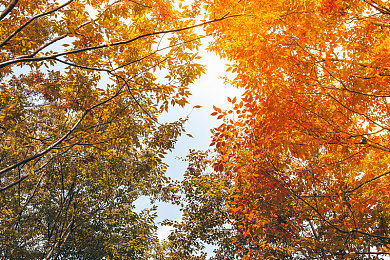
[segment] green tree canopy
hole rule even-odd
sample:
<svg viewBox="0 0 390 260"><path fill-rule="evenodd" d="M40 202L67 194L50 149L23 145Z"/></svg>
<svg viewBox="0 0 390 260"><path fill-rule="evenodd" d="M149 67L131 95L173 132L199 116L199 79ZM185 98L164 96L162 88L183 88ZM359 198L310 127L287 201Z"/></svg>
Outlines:
<svg viewBox="0 0 390 260"><path fill-rule="evenodd" d="M133 202L142 196L148 196L151 200L176 201L175 189L165 175L166 165L161 161L165 153L173 148L178 136L182 133L185 119L163 124L158 122L158 117L174 105L185 106L189 93L188 86L204 71L204 67L195 62L200 37L193 33L194 21L177 10L171 1L144 1L72 0L68 1L2 0L0 4L0 70L0 257L10 259L103 259L141 259L149 257L157 243L154 207L137 213Z"/></svg>

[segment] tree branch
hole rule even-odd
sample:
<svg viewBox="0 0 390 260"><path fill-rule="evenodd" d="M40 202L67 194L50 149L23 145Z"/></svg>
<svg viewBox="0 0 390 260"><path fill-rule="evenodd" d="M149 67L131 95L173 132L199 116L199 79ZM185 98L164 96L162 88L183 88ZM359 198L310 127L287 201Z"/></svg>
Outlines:
<svg viewBox="0 0 390 260"><path fill-rule="evenodd" d="M49 60L53 60L56 58L68 55L80 53L89 51L93 50L97 50L114 46L118 46L127 44L138 40L146 37L177 32L188 30L226 19L240 16L242 15L228 15L228 13L220 18L211 20L198 24L186 27L175 29L162 31L143 34L136 37L128 40L111 43L104 44L96 46L88 47L80 49L68 51L51 55L39 57L33 57L36 55L30 56L32 55L26 56L21 56L15 59L14 59L0 63L0 68L6 67L13 64L25 62L29 62Z"/></svg>
<svg viewBox="0 0 390 260"><path fill-rule="evenodd" d="M121 86L121 87L115 94L107 99L100 102L92 106L86 110L84 112L77 122L74 125L68 132L55 142L51 145L42 151L37 153L35 155L11 165L0 170L0 175L4 174L4 173L12 170L21 165L25 164L42 156L48 153L58 145L61 143L71 135L83 120L89 112L95 108L104 104L110 101L118 96L124 90L122 89L126 86L125 84Z"/></svg>
<svg viewBox="0 0 390 260"><path fill-rule="evenodd" d="M12 0L11 2L6 8L0 15L0 21L4 19L13 9L15 7L19 0Z"/></svg>
<svg viewBox="0 0 390 260"><path fill-rule="evenodd" d="M346 193L351 193L357 190L363 186L367 184L380 178L390 174L390 171L386 172L380 175L366 181L362 183L356 187L351 190L346 191Z"/></svg>
<svg viewBox="0 0 390 260"><path fill-rule="evenodd" d="M65 34L61 35L60 35L46 43L45 43L37 49L32 53L24 56L22 57L32 57L34 56L47 47L54 43L67 37L68 35L68 33ZM90 22L85 22L76 28L76 30L77 30L88 24L92 23Z"/></svg>
<svg viewBox="0 0 390 260"><path fill-rule="evenodd" d="M69 223L66 228L62 233L60 239L58 239L54 246L52 248L49 252L44 259L50 259L50 258L54 251L60 244L65 243L70 234L71 233L74 222L74 215Z"/></svg>
<svg viewBox="0 0 390 260"><path fill-rule="evenodd" d="M21 31L28 25L35 20L39 18L50 14L57 11L62 8L68 5L75 0L71 0L62 5L49 11L35 16L30 19L22 25L19 27L10 35L1 43L0 42L0 47L4 46L5 44L17 34ZM1 21L1 16L0 19Z"/></svg>
<svg viewBox="0 0 390 260"><path fill-rule="evenodd" d="M2 188L0 188L0 192L4 192L3 191L8 189L23 181L25 179L29 177L29 175L28 175L21 177L21 178L14 182Z"/></svg>

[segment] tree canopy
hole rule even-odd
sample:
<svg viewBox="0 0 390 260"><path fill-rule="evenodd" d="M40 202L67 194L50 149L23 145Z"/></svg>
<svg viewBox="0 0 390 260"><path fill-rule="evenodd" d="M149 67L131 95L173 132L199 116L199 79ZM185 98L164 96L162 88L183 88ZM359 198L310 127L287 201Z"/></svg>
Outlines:
<svg viewBox="0 0 390 260"><path fill-rule="evenodd" d="M191 29L197 26L185 13L175 8L171 1L142 1L75 0L63 1L0 0L1 11L0 18L0 257L10 259L147 259L159 243L156 236L155 207L139 212L135 210L134 201L144 195L153 200L177 202L176 189L165 175L166 166L161 160L172 147L183 130L185 118L169 123L160 124L157 117L174 105L185 106L189 92L188 87L204 70L204 66L196 63L199 38Z"/></svg>
<svg viewBox="0 0 390 260"><path fill-rule="evenodd" d="M207 259L206 244L216 247L213 259L378 259L390 253L390 145L390 87L388 82L390 66L390 3L379 0L257 0L194 0L188 7L186 1L144 0L82 0L54 1L0 0L0 212L0 257L9 259ZM193 29L204 25L206 34L213 37L208 49L228 61L228 69L236 76L226 83L244 90L242 97L229 98L232 108L227 110L215 106L212 114L222 121L220 126L213 130L212 152L193 151L187 156L188 168L183 181L174 183L164 175L167 166L162 160L184 131L185 117L169 123L159 123L159 117L173 106L184 106L190 93L188 86L206 70L197 62L200 37ZM174 229L167 241L159 241L156 235L156 206L138 212L133 203L142 196L180 205L184 214L180 221L166 220Z"/></svg>
<svg viewBox="0 0 390 260"><path fill-rule="evenodd" d="M235 183L231 212L238 214L241 218L238 230L246 239L245 243L238 243L237 249L245 259L370 259L389 254L389 187L390 183L389 154L389 63L388 54L390 7L387 1L351 1L323 0L316 1L206 1L209 13L217 16L222 13L229 12L241 13L245 16L209 25L209 30L216 33L215 40L210 48L229 60L229 69L237 75L230 83L245 90L242 100L230 99L234 109L226 112L217 107L213 114L224 119L224 123L215 130L213 142L219 154L219 160L213 164L215 171L228 174Z"/></svg>

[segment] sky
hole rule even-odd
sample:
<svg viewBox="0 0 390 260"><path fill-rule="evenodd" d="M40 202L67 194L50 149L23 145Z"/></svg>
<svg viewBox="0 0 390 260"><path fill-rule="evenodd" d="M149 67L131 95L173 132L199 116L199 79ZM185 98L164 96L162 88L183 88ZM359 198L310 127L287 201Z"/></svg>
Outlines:
<svg viewBox="0 0 390 260"><path fill-rule="evenodd" d="M189 103L183 108L178 106L170 108L169 112L159 118L159 122L171 122L189 116L189 120L185 124L186 133L192 135L192 138L184 134L178 138L174 150L166 155L164 162L169 166L166 175L174 180L182 180L188 164L179 159L184 158L189 153L189 149L202 150L208 149L211 142L211 129L216 127L222 122L210 114L214 111L213 105L225 109L230 108L231 104L227 101L227 97L235 97L239 98L241 91L224 83L224 81L221 77L226 75L230 78L234 78L232 73L226 74L226 65L227 61L220 59L216 54L205 51L210 39L204 38L202 41L202 45L199 50L199 53L202 58L196 61L206 66L206 73L188 87L192 95L188 99ZM180 220L181 214L178 206L173 205L166 203L158 203L157 221L161 222L166 219L175 220ZM135 202L136 211L152 207L148 199L144 197ZM159 226L157 234L160 239L166 239L172 228L165 226ZM51 49L55 50L64 42L59 42L58 45L54 45ZM197 33L202 34L202 28L197 28ZM92 8L90 11L91 16L96 14ZM61 4L65 3L65 0L57 0ZM15 73L23 73L22 68ZM201 108L192 108L195 106L201 106ZM103 79L107 80L102 73Z"/></svg>
<svg viewBox="0 0 390 260"><path fill-rule="evenodd" d="M188 164L179 159L184 158L189 153L189 149L202 150L208 149L211 142L211 129L217 127L222 122L210 114L214 111L213 105L222 108L228 108L232 105L227 101L227 97L240 97L241 91L231 86L224 83L222 76L226 75L231 79L234 74L226 74L226 65L227 61L220 59L216 54L208 52L205 49L208 43L206 38L198 53L203 57L197 62L206 65L206 72L188 88L192 94L189 98L189 103L183 108L177 106L170 109L168 113L159 118L159 122L169 122L189 116L189 119L185 125L186 132L194 137L192 138L184 134L180 136L173 151L167 154L164 161L169 166L166 175L170 177L174 180L182 180ZM181 214L179 207L165 203L158 203L158 214L157 221L160 222L165 219L176 220L180 220ZM157 233L160 239L166 239L172 227L160 226ZM142 198L136 202L137 209L141 210L150 206L148 199ZM201 108L192 108L197 105L202 106Z"/></svg>
<svg viewBox="0 0 390 260"><path fill-rule="evenodd" d="M226 65L227 61L220 59L216 54L205 51L211 38L202 38L202 45L199 49L199 55L203 57L196 61L206 66L206 72L189 87L191 94L188 100L190 102L183 108L176 106L170 109L166 114L159 118L159 122L171 122L181 118L190 117L185 126L186 132L194 137L192 138L184 134L179 137L174 149L166 155L164 162L169 166L166 175L174 180L182 180L188 164L179 159L184 158L189 153L189 149L202 150L208 149L211 142L211 129L216 127L222 122L209 114L214 112L213 105L225 109L230 108L231 104L227 101L227 97L235 97L239 98L241 91L224 83L223 76L227 76L232 79L234 74L226 73ZM180 220L181 214L178 206L173 205L166 203L159 203L157 221L160 222L166 219L175 220ZM135 205L138 212L146 208L150 208L151 205L146 197L143 197L136 201ZM166 239L172 227L160 226L157 233L160 239ZM57 50L65 42L61 41L51 47L52 50ZM103 72L102 77L102 86L109 81L107 76ZM199 35L204 34L201 27L194 29ZM91 9L89 11L91 16L97 15L95 10ZM15 74L24 73L23 69L16 69ZM65 3L65 0L57 0L61 4ZM58 64L56 68L66 66ZM201 108L192 108L195 106L201 106Z"/></svg>

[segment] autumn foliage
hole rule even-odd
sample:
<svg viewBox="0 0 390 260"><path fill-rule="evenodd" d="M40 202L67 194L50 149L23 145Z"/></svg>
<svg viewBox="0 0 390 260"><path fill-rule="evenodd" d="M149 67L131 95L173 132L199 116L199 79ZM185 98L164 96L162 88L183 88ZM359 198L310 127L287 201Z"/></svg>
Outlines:
<svg viewBox="0 0 390 260"><path fill-rule="evenodd" d="M389 79L390 4L385 1L340 1L336 0L302 1L208 1L208 14L217 16L226 13L240 13L244 16L209 25L208 30L216 35L210 48L229 60L229 70L236 74L231 83L245 91L241 100L231 99L232 111L226 111L215 108L215 115L224 119L224 123L215 129L213 142L221 158L214 164L214 171L227 173L236 183L231 212L242 216L238 229L246 238L245 243L235 241L242 257L248 259L364 259L386 255L390 250L390 191L389 147L390 131L390 90Z"/></svg>
<svg viewBox="0 0 390 260"><path fill-rule="evenodd" d="M135 201L142 196L155 200L176 202L175 189L165 175L166 165L161 161L165 154L172 149L183 128L184 119L162 124L157 117L174 105L185 106L189 94L188 86L204 71L204 67L196 62L199 37L191 30L195 22L176 9L170 1L142 1L74 0L65 1L3 0L0 4L0 126L0 259L147 259L158 245L155 207L141 211L135 211Z"/></svg>
<svg viewBox="0 0 390 260"><path fill-rule="evenodd" d="M204 242L216 246L215 259L374 259L390 253L390 84L390 3L379 0L257 0L197 0L189 5L162 0L144 1L72 0L66 1L0 0L0 218L0 257L7 259L205 259ZM229 98L231 109L214 108L213 115L224 122L212 132L217 155L192 151L187 158L189 166L179 187L164 176L166 167L162 159L174 146L183 129L184 119L162 125L158 117L175 105L184 106L190 93L187 87L204 72L204 67L196 62L200 37L191 29L205 25L206 35L214 37L208 49L228 60L228 71L236 75L229 83L243 90L243 96ZM165 222L175 228L168 241L162 242L156 238L155 207L137 213L134 202L141 197L179 204L178 195L182 195L183 220Z"/></svg>

